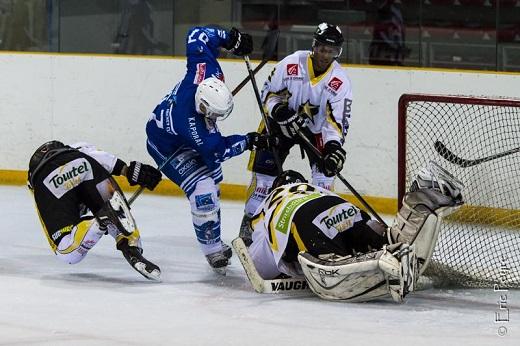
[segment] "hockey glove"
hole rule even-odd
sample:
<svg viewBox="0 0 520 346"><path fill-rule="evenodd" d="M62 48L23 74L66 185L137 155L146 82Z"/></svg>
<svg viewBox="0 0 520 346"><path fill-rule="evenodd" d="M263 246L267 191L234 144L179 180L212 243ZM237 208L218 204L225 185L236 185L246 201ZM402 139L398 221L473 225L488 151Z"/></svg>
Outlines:
<svg viewBox="0 0 520 346"><path fill-rule="evenodd" d="M325 176L330 177L334 176L342 170L346 157L346 152L342 148L340 143L336 141L330 141L325 144L324 148L323 167L323 172Z"/></svg>
<svg viewBox="0 0 520 346"><path fill-rule="evenodd" d="M275 137L264 134L260 134L256 132L251 132L246 135L247 139L247 150L270 150L271 148L276 147L279 143L279 139Z"/></svg>
<svg viewBox="0 0 520 346"><path fill-rule="evenodd" d="M253 48L253 43L251 35L244 33L242 33L237 29L233 27L229 33L229 37L228 44L224 48L231 51L234 55L241 56L247 55L251 53Z"/></svg>
<svg viewBox="0 0 520 346"><path fill-rule="evenodd" d="M278 124L283 135L288 138L292 138L296 137L299 130L301 130L307 126L307 120L288 108L287 104L278 104L273 107L272 114L273 117Z"/></svg>
<svg viewBox="0 0 520 346"><path fill-rule="evenodd" d="M161 180L162 175L160 171L153 167L152 166L135 161L132 161L129 166L126 174L128 181L131 186L138 185L145 187L152 190L156 187Z"/></svg>

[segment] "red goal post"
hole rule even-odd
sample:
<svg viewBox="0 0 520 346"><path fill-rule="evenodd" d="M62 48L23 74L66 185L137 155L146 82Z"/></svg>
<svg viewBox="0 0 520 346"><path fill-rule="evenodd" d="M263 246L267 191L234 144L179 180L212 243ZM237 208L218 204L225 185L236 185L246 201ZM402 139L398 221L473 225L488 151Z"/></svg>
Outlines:
<svg viewBox="0 0 520 346"><path fill-rule="evenodd" d="M399 208L403 196L413 180L416 172L430 160L437 162L461 180L466 186L463 192L466 205L443 223L429 273L437 282L473 287L491 287L496 284L511 287L520 287L520 100L482 97L415 94L403 94L399 101L398 138L398 194Z"/></svg>

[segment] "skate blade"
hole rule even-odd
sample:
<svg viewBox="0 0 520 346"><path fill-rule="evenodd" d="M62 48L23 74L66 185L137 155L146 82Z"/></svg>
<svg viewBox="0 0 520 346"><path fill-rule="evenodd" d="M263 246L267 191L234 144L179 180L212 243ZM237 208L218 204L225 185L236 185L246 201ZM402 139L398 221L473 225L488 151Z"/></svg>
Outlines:
<svg viewBox="0 0 520 346"><path fill-rule="evenodd" d="M146 271L146 266L143 262L139 262L134 265L135 270L137 271L146 278L153 281L161 282L161 273L159 270L155 269L151 272Z"/></svg>

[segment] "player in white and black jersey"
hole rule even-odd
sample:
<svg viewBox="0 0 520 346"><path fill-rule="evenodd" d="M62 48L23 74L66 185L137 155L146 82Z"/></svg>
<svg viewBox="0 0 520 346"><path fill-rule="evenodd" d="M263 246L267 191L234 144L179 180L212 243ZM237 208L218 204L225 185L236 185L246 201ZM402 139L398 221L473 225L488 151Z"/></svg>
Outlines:
<svg viewBox="0 0 520 346"><path fill-rule="evenodd" d="M112 174L126 176L130 185L139 185L153 190L161 179L161 173L153 167L133 160L129 165L111 154L97 149L93 145L86 143L77 143L69 146L57 141L49 141L37 148L29 161L28 184L33 194L38 214L48 241L57 258L69 264L75 264L81 261L103 236L108 233L115 239L117 248L133 268L147 278L153 280L160 280L160 268L143 257L139 231L131 214L126 200Z"/></svg>
<svg viewBox="0 0 520 346"><path fill-rule="evenodd" d="M272 192L265 198L252 218L252 242L248 250L257 273L265 280L287 277L305 277L311 289L322 298L334 300L364 301L390 295L395 301L401 301L405 295L414 290L417 279L426 269L436 243L441 219L456 210L463 202L461 192L463 184L435 163L419 172L410 192L404 196L403 205L392 227L388 229L365 212L329 190L307 183L301 174L287 170L275 179Z"/></svg>
<svg viewBox="0 0 520 346"><path fill-rule="evenodd" d="M249 249L257 270L264 279L272 279L277 277L281 274L292 276L299 276L303 274L297 260L299 251L305 251L315 255L333 253L344 256L367 252L372 249L379 249L388 243L384 227L376 221L371 219L369 215L333 192L315 185L307 183L304 177L298 172L289 170L284 172L273 182L273 190L262 203L252 219L252 242Z"/></svg>
<svg viewBox="0 0 520 346"><path fill-rule="evenodd" d="M277 152L282 165L294 144L299 144L302 152L306 152L312 172L312 184L327 189L332 189L335 175L342 169L345 159L345 152L342 147L349 127L352 101L351 82L345 71L336 60L341 55L344 39L338 26L322 23L316 29L311 51L297 51L285 58L276 65L264 85L262 92L262 99L268 115L269 130L281 140ZM248 168L253 172L240 234L246 243L250 242L247 226L254 211L265 197L275 178L279 174L273 153L268 150L258 150L251 154ZM322 153L323 160L319 159L299 137L298 130ZM260 126L260 130L266 131L263 121Z"/></svg>

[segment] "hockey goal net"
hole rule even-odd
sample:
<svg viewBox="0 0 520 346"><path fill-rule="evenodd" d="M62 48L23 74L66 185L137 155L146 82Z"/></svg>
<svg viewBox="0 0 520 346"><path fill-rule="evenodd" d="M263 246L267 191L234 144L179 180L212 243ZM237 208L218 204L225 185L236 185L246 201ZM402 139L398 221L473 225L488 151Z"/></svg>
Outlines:
<svg viewBox="0 0 520 346"><path fill-rule="evenodd" d="M411 94L405 94L399 100L398 168L398 200L401 201L404 194L409 188L418 170L432 160L444 167L465 184L463 192L465 205L443 222L438 241L427 273L436 283L468 287L520 287L520 100L496 99L469 97Z"/></svg>

